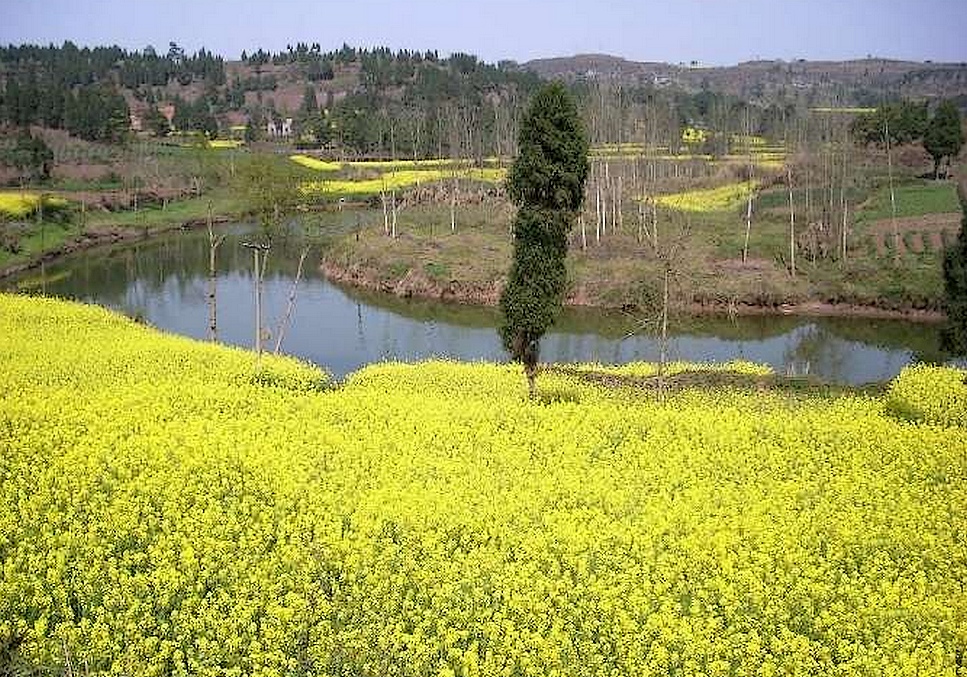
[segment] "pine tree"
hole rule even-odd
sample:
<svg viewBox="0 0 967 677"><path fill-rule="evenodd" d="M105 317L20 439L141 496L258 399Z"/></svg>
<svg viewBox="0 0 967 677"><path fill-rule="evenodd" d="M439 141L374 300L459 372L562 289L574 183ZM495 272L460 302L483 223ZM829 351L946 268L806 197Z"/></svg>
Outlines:
<svg viewBox="0 0 967 677"><path fill-rule="evenodd" d="M574 102L560 83L552 83L538 91L521 123L518 140L519 154L509 172L507 183L508 195L519 208L514 223L514 253L508 281L499 301L503 317L500 333L504 346L515 360L523 363L531 397L535 394L540 339L555 320L561 309L566 285L566 269L567 237L583 198L585 181L588 171L588 142Z"/></svg>

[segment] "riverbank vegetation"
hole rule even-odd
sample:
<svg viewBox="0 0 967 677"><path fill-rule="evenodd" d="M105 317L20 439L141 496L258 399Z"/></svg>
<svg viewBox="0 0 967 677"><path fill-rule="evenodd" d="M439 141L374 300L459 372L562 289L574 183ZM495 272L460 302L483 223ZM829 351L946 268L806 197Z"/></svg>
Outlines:
<svg viewBox="0 0 967 677"><path fill-rule="evenodd" d="M717 387L685 364L669 371L686 374L660 403L649 384L650 366L547 368L538 400L530 400L517 368L508 365L437 363L373 365L330 387L324 373L291 360L265 356L258 372L253 354L158 333L102 309L39 298L0 295L0 554L0 657L16 671L85 669L92 673L209 674L232 668L251 674L386 672L403 665L414 674L780 674L800 671L874 676L901 666L912 673L954 674L967 636L964 542L955 525L967 521L967 431L948 407L965 401L963 371L919 368L904 372L885 395L787 389L757 367L718 366Z"/></svg>
<svg viewBox="0 0 967 677"><path fill-rule="evenodd" d="M521 113L542 80L515 63L485 64L472 55L351 48L324 52L319 45L298 44L276 55L257 50L232 63L203 50L191 55L172 43L167 53L66 45L59 47L11 46L0 50L0 69L6 82L0 112L0 180L13 189L67 201L66 218L50 229L34 214L0 210L0 272L38 263L45 257L84 245L207 219L209 199L216 217L252 217L276 227L295 216L312 231L334 220L319 212L355 210L350 225L327 233L337 246L319 263L340 279L411 293L473 301L497 298L509 260L476 260L501 256L514 214L502 191L506 168L514 160ZM956 109L939 101L944 88L894 101L900 86L877 109L866 108L870 94L824 83L801 87L729 89L686 86L687 68L670 80L638 81L579 79L568 84L589 135L592 174L570 246L569 302L646 309L659 291L669 255L676 260L670 299L678 307L773 308L819 303L913 313L942 313L941 261L960 224L951 180L935 181L939 161L955 175L960 167ZM264 181L243 183L252 165L279 179L266 210ZM383 214L368 221L372 206Z"/></svg>
<svg viewBox="0 0 967 677"><path fill-rule="evenodd" d="M652 201L624 200L621 212L603 212L594 192L569 240L567 302L574 305L651 308L659 292L661 272L656 249L668 244L680 250L672 301L680 310L703 306L721 310L821 303L839 307L860 306L886 311L939 312L943 302L942 260L944 249L955 241L959 222L955 186L910 177L897 190L894 202L899 213L917 215L882 218L883 189L854 190L858 215L850 218L845 257L841 256L841 234L821 227L802 213L802 230L796 237L795 276L790 271L788 188L780 183L756 193L753 219L746 239L749 190L746 183L731 184L732 188L669 194ZM389 237L379 210L359 210L353 227L345 227L323 254L325 270L335 279L403 295L489 303L497 301L510 260L510 224L514 211L503 199L482 195L461 206L454 221L446 205L409 205L398 214L396 239ZM821 200L821 191L793 188L793 201L798 205ZM608 171L619 171L613 162Z"/></svg>
<svg viewBox="0 0 967 677"><path fill-rule="evenodd" d="M639 142L600 142L590 150L591 174L579 223L570 240L568 302L577 305L634 308L650 314L663 289L664 263L675 252L671 303L681 311L709 308L725 311L827 306L832 313L860 307L936 318L944 311L942 265L944 250L954 242L961 218L954 182L931 179L930 159L918 140L927 123L927 108L918 108L924 124L897 124L888 143L878 145L872 131L883 111L844 113L820 109L771 127L773 136L684 128L675 154L661 143L668 136L650 131ZM443 185L435 201L468 204L448 213L404 194L394 197L393 228L364 217L325 254L324 267L333 278L402 294L492 303L499 296L509 263L506 243L514 213L501 194L467 189L462 193ZM588 117L593 136L600 139L604 130L623 123L607 114ZM491 213L493 223L480 224L479 211ZM694 153L699 144L713 153ZM761 117L754 128L769 125ZM753 129L747 110L746 128Z"/></svg>

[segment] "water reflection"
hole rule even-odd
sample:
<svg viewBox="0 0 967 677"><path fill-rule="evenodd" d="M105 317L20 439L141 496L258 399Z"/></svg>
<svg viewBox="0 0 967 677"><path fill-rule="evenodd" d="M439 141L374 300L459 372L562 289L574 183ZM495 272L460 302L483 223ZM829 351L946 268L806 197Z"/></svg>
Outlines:
<svg viewBox="0 0 967 677"><path fill-rule="evenodd" d="M318 363L339 378L365 364L382 360L413 361L437 356L464 360L506 360L494 328L498 320L496 309L406 299L336 286L328 282L311 266L306 266L283 347L284 351ZM858 384L889 379L912 359L940 360L939 326L904 321L837 318L814 319L774 316L740 318L692 317L673 324L669 352L670 358L697 361L749 360L770 364L780 374L817 376L830 381ZM47 293L107 305L169 331L204 339L207 331L207 232L177 232L160 238L105 250L82 252L46 269ZM639 321L621 313L568 309L542 344L542 359L553 361L621 363L634 360L657 360L660 351L657 339L638 330ZM250 228L240 225L228 228L218 258L218 311L220 340L249 347L254 333L251 257L241 244ZM302 244L292 240L276 244L270 252L263 292L264 319L274 334L286 305ZM36 271L12 282L24 291L39 287Z"/></svg>

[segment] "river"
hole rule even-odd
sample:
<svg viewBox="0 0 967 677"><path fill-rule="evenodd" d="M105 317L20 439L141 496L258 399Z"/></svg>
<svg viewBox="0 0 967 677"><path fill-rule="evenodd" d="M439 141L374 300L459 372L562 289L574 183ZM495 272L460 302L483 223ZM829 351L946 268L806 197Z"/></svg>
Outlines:
<svg viewBox="0 0 967 677"><path fill-rule="evenodd" d="M381 360L417 361L438 356L462 360L507 360L494 328L498 320L496 309L408 299L345 288L328 282L311 262L319 258L310 256L298 287L295 305L281 351L314 362L339 379L364 365ZM669 348L671 360L718 361L742 359L769 364L780 374L813 375L835 383L860 384L891 379L909 361L939 358L939 325L891 319L758 316L754 317L692 317L673 323ZM173 232L147 241L79 252L47 266L42 277L38 269L5 283L8 289L37 292L108 306L163 330L204 339L208 325L207 293L208 233L198 230ZM568 309L542 343L541 360L616 363L658 359L659 343L645 326L647 319L614 312ZM253 344L254 320L252 253L241 244L252 236L250 227L238 225L222 229L226 239L219 249L217 287L219 340L248 348ZM270 251L264 279L262 320L271 333L265 345L274 348L277 325L289 299L301 246L295 242L278 244Z"/></svg>

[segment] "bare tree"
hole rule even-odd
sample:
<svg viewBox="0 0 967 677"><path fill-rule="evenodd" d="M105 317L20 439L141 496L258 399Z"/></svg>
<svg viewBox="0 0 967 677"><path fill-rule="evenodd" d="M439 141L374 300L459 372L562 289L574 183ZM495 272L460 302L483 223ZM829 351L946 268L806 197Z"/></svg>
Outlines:
<svg viewBox="0 0 967 677"><path fill-rule="evenodd" d="M894 260L895 264L899 264L900 260L900 238L896 218L896 206L893 176L892 153L888 118L885 122L885 130L884 134L886 142L886 146L888 163L888 176L891 206L891 220L894 243Z"/></svg>
<svg viewBox="0 0 967 677"><path fill-rule="evenodd" d="M285 311L280 321L276 334L276 342L274 350L275 355L279 353L285 332L288 326L291 314L294 308L298 286L301 279L304 263L310 250L306 245L301 252L298 264L296 276L291 287Z"/></svg>
<svg viewBox="0 0 967 677"><path fill-rule="evenodd" d="M742 257L742 263L747 263L752 217L752 207L754 188L754 166L752 153L751 132L751 122L749 109L746 107L745 127L745 131L748 156L748 194L746 216L746 223L745 236Z"/></svg>
<svg viewBox="0 0 967 677"><path fill-rule="evenodd" d="M262 342L263 338L261 298L262 290L262 281L264 274L267 257L270 246L266 244L245 242L242 246L253 250L254 264L253 269L254 291L255 329L256 372L260 372L261 366Z"/></svg>
<svg viewBox="0 0 967 677"><path fill-rule="evenodd" d="M793 189L791 168L788 163L786 167L787 173L787 181L789 208L790 227L789 232L790 271L792 276L796 277L796 258L795 260L796 248L795 217L793 198Z"/></svg>
<svg viewBox="0 0 967 677"><path fill-rule="evenodd" d="M209 199L208 206L209 263L208 288L209 326L209 341L217 342L217 279L216 256L218 247L223 243L225 236L221 235L216 237L213 226L212 203Z"/></svg>

